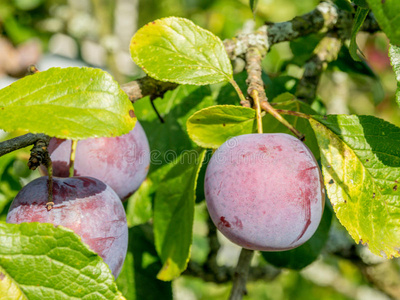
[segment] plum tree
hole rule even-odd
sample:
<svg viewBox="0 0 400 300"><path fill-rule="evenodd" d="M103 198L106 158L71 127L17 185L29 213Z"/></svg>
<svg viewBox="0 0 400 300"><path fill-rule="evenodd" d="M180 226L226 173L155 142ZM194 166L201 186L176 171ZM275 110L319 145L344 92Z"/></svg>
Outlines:
<svg viewBox="0 0 400 300"><path fill-rule="evenodd" d="M206 171L205 184L205 195L209 212L213 221L219 230L231 241L247 249L267 251L278 251L292 249L302 244L310 238L316 230L322 217L325 196L321 174L317 163L312 153L301 141L287 134L246 134L231 139L226 142L216 151L211 159Z"/></svg>
<svg viewBox="0 0 400 300"><path fill-rule="evenodd" d="M149 168L150 160L150 153L149 144L145 133L141 125L137 122L134 129L127 134L122 136L107 138L94 138L78 141L77 145L74 169L74 176L89 176L94 177L106 183L117 193L120 198L124 200L137 190L146 177ZM71 141L53 138L50 142L48 148L53 164L53 172L54 176L63 177L69 177L69 172L71 145ZM47 174L46 168L41 168L42 173Z"/></svg>
<svg viewBox="0 0 400 300"><path fill-rule="evenodd" d="M125 212L122 203L117 195L109 186L97 179L88 177L53 178L53 197L54 207L48 212L45 206L48 200L48 176L33 180L20 190L10 207L6 221L10 223L35 222L50 223L67 227L74 230L91 249L99 254L110 268L116 279L119 274L126 255L128 242L128 230Z"/></svg>

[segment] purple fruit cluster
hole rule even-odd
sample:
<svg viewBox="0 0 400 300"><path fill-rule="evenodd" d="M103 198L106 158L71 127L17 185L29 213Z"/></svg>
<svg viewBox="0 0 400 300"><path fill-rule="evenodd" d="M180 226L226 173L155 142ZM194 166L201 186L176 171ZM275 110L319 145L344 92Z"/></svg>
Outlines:
<svg viewBox="0 0 400 300"><path fill-rule="evenodd" d="M249 134L232 138L222 145L214 154L207 168L205 180L205 195L208 209L212 219L219 230L231 241L245 248L266 251L280 251L294 248L306 242L315 232L320 222L323 211L325 197L321 173L317 163L311 151L300 141L292 136L285 134Z"/></svg>
<svg viewBox="0 0 400 300"><path fill-rule="evenodd" d="M47 176L36 179L25 186L18 194L12 203L7 216L7 223L38 222L64 226L74 230L90 248L101 256L110 268L116 279L122 267L126 255L128 243L128 230L125 211L121 201L126 199L137 190L147 175L150 162L150 151L146 135L141 125L137 122L135 128L129 133L119 137L90 139L79 141L77 145L74 175L79 177L69 177L69 160L71 148L71 141L52 138L49 147L49 151L53 164L53 196L54 206L48 211L45 206L48 201L48 187L49 181Z"/></svg>

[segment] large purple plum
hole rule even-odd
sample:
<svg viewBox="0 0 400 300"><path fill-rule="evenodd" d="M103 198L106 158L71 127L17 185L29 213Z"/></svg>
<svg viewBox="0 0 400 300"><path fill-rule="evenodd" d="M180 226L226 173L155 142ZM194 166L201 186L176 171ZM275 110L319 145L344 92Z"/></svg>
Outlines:
<svg viewBox="0 0 400 300"><path fill-rule="evenodd" d="M97 178L112 187L121 199L125 200L137 190L146 177L149 168L150 160L150 153L149 144L145 133L141 125L137 122L135 128L127 134L118 137L104 138L94 138L78 141L77 145L74 169L74 176L88 176ZM51 138L48 149L53 163L53 172L54 176L63 177L69 177L69 170L71 147L71 141ZM48 174L44 167L40 168L44 174Z"/></svg>
<svg viewBox="0 0 400 300"><path fill-rule="evenodd" d="M311 151L302 142L290 135L278 133L279 134L248 134L232 138L223 144L213 155L206 170L205 183L205 195L208 209L212 219L219 230L231 241L247 249L266 251L280 251L294 248L306 242L315 232L320 222L323 211L325 197L321 173L317 163Z"/></svg>
<svg viewBox="0 0 400 300"><path fill-rule="evenodd" d="M48 212L45 206L48 200L48 176L34 180L21 189L11 204L6 221L10 223L35 222L50 223L67 227L73 230L94 251L99 254L110 268L116 279L121 269L126 255L128 242L128 230L125 212L121 201L116 193L106 184L94 178L87 177L53 178L53 197L54 207Z"/></svg>

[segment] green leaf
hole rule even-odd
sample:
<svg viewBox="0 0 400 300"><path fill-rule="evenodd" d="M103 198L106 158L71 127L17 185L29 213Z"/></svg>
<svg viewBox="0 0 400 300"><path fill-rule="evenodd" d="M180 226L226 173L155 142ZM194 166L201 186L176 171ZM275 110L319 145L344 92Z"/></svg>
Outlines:
<svg viewBox="0 0 400 300"><path fill-rule="evenodd" d="M396 0L367 0L368 4L374 15L378 23L382 30L383 30L390 40L391 44L394 44L400 46L400 20L399 16L400 6L400 1Z"/></svg>
<svg viewBox="0 0 400 300"><path fill-rule="evenodd" d="M258 2L258 0L249 0L249 4L251 9L253 13L254 16L257 8Z"/></svg>
<svg viewBox="0 0 400 300"><path fill-rule="evenodd" d="M358 61L354 61L350 53L350 50L344 45L339 52L337 60L329 63L329 67L336 67L340 70L347 73L354 74L364 75L372 78L378 81L378 77L371 68L366 61L362 60Z"/></svg>
<svg viewBox="0 0 400 300"><path fill-rule="evenodd" d="M300 246L294 249L286 251L276 252L261 252L264 259L271 264L279 268L287 268L297 270L299 270L307 266L317 259L328 238L329 232L330 227L332 219L332 214L331 210L326 203L324 211L319 227L315 233L307 242Z"/></svg>
<svg viewBox="0 0 400 300"><path fill-rule="evenodd" d="M363 8L367 8L368 9L369 7L367 2L365 1L367 0L352 0L352 2L358 6Z"/></svg>
<svg viewBox="0 0 400 300"><path fill-rule="evenodd" d="M311 127L308 120L300 117L289 115L284 115L282 116L306 137L304 142L307 146L312 152L317 160L319 159L319 150L318 146L313 129ZM274 108L277 109L293 111L300 112L310 115L316 114L314 110L307 104L302 101L297 100L295 96L289 93L284 93L274 98L272 102L275 103ZM263 133L285 133L293 135L293 133L286 127L269 114L266 114L263 118Z"/></svg>
<svg viewBox="0 0 400 300"><path fill-rule="evenodd" d="M196 151L189 151L181 155L173 167L166 176L164 181L160 183L156 193L154 207L154 231L156 248L163 263L163 266L156 278L167 281L172 280L179 276L186 268L190 255L190 250L192 242L192 232L194 213L196 183L206 150L198 150Z"/></svg>
<svg viewBox="0 0 400 300"><path fill-rule="evenodd" d="M0 91L0 127L6 131L21 130L26 130L33 133L42 133L60 138L83 139L94 137L104 137L117 136L128 133L134 127L136 120L132 105L127 96L109 74L101 70L86 67L80 68L72 67L70 68L54 68L25 77L21 79Z"/></svg>
<svg viewBox="0 0 400 300"><path fill-rule="evenodd" d="M306 62L313 56L315 49L321 40L325 36L321 34L311 34L304 37L301 37L290 42L290 48L294 57L286 63L296 64L295 65L303 67Z"/></svg>
<svg viewBox="0 0 400 300"><path fill-rule="evenodd" d="M174 17L170 17L151 22L140 29L134 36L131 41L130 48L132 59L149 75L158 80L175 82L181 84L203 85L232 80L232 67L221 40L210 32L197 26L190 21L186 19Z"/></svg>
<svg viewBox="0 0 400 300"><path fill-rule="evenodd" d="M355 61L361 61L360 57L358 56L357 51L359 49L356 42L356 37L358 32L363 24L365 19L367 16L369 12L369 8L364 8L359 6L357 9L355 17L351 35L351 39L349 48L351 56Z"/></svg>
<svg viewBox="0 0 400 300"><path fill-rule="evenodd" d="M5 300L29 300L19 287L17 283L10 277L4 269L0 266L0 293L1 291L0 299Z"/></svg>
<svg viewBox="0 0 400 300"><path fill-rule="evenodd" d="M350 0L333 0L334 4L340 9L345 10L349 12L354 13L354 9L352 5L351 4Z"/></svg>
<svg viewBox="0 0 400 300"><path fill-rule="evenodd" d="M162 265L154 246L154 240L152 228L148 223L143 225L136 226L129 229L129 239L130 241L126 258L122 269L117 281L118 288L128 300L139 300L143 299L150 300L172 300L172 290L171 283L158 280L156 276Z"/></svg>
<svg viewBox="0 0 400 300"><path fill-rule="evenodd" d="M399 187L400 175L400 128L380 119L370 116L342 115L330 115L325 117L315 116L309 121L315 132L321 153L321 160L325 186L337 217L355 241L368 245L372 253L382 256L393 257L399 256L400 242L400 191Z"/></svg>
<svg viewBox="0 0 400 300"><path fill-rule="evenodd" d="M127 208L126 213L128 226L130 227L138 225L145 223L151 219L152 215L152 199L150 195L151 193L151 189L152 183L150 178L146 178L143 182L140 187L129 199Z"/></svg>
<svg viewBox="0 0 400 300"><path fill-rule="evenodd" d="M197 112L190 117L187 122L187 129L190 137L195 143L204 148L217 148L230 138L238 135L255 132L256 130L256 114L254 109L239 106L229 105L219 105L206 108Z"/></svg>
<svg viewBox="0 0 400 300"><path fill-rule="evenodd" d="M390 45L389 51L389 55L392 67L396 76L397 83L396 98L397 103L400 107L400 46L392 45Z"/></svg>
<svg viewBox="0 0 400 300"><path fill-rule="evenodd" d="M121 299L121 295L118 291L113 277L109 268L98 255L88 248L73 231L61 226L55 227L51 224L39 223L32 223L12 224L0 223L0 265L30 300L55 299L106 299Z"/></svg>

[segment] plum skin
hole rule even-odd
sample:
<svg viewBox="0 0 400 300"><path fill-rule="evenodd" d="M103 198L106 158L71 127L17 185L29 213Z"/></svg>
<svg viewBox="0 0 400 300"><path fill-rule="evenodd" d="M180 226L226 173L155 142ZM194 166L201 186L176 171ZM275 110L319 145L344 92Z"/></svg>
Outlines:
<svg viewBox="0 0 400 300"><path fill-rule="evenodd" d="M137 190L146 177L149 169L150 161L150 153L149 144L145 133L139 122L136 122L135 128L127 134L118 137L100 138L94 138L78 141L74 166L74 176L88 176L96 178L109 185L118 195L124 201ZM51 138L48 149L53 165L53 175L59 177L69 177L69 170L71 146L71 140L66 140ZM47 170L42 166L40 169L43 175L47 175Z"/></svg>
<svg viewBox="0 0 400 300"><path fill-rule="evenodd" d="M322 217L325 199L325 192L321 172L313 155L306 145L291 135L280 133L275 134L248 134L235 137L226 142L214 153L207 167L205 179L205 194L208 210L215 225L229 240L244 248L265 251L280 251L292 249L299 246L308 240L315 232Z"/></svg>
<svg viewBox="0 0 400 300"><path fill-rule="evenodd" d="M54 207L49 211L45 208L48 193L47 188L48 176L35 179L21 189L11 204L6 220L7 223L19 224L23 222L30 222L51 223L55 225L61 225L72 230L81 237L83 241L94 251L100 255L111 270L115 278L119 276L126 255L128 244L128 230L125 211L121 201L116 193L108 186L99 180L88 177L53 178L53 197Z"/></svg>

